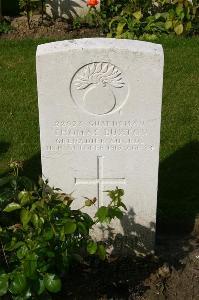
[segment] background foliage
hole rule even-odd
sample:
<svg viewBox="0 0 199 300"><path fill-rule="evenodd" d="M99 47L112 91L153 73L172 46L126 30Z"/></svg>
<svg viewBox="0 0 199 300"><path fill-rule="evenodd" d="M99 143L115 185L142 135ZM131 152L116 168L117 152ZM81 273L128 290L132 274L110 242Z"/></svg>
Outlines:
<svg viewBox="0 0 199 300"><path fill-rule="evenodd" d="M178 35L185 34L185 35L197 33L198 32L199 16L199 3L195 0L155 0L153 1L149 0L145 1L141 0L130 0L126 1L112 0L104 0L101 5L102 11L101 10L102 17L107 25L106 30L109 37L124 38L147 38L152 39L164 33L166 34L171 33Z"/></svg>

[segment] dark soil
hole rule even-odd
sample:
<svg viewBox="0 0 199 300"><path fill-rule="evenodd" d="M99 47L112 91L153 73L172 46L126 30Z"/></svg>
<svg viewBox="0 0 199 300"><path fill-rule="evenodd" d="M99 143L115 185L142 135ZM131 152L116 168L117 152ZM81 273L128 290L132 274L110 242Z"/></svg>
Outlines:
<svg viewBox="0 0 199 300"><path fill-rule="evenodd" d="M108 261L104 262L97 262L94 260L80 267L74 267L63 281L63 292L54 298L55 300L68 299L105 300L110 299L121 300L125 299L134 300L195 300L199 299L199 236L180 237L174 236L162 236L157 239L156 256L150 256L143 258L139 257L110 257Z"/></svg>
<svg viewBox="0 0 199 300"><path fill-rule="evenodd" d="M94 28L84 28L80 29L72 30L72 26L69 22L58 19L54 21L45 17L42 23L41 15L35 15L32 17L30 29L28 25L26 16L17 17L12 19L8 18L11 23L11 28L12 28L10 32L6 34L2 34L0 37L2 39L6 39L13 40L27 38L49 38L62 39L66 38L68 39L88 37L94 37L102 35L98 29Z"/></svg>

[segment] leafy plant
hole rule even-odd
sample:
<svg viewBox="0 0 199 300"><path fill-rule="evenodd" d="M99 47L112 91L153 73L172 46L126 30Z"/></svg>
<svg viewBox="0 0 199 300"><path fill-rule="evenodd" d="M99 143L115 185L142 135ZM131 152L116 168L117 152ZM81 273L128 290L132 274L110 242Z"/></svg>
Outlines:
<svg viewBox="0 0 199 300"><path fill-rule="evenodd" d="M101 17L101 13L94 7L90 7L88 12L86 15L82 16L78 16L73 19L73 29L79 29L83 27L96 28L101 27L102 29L104 23L102 18Z"/></svg>
<svg viewBox="0 0 199 300"><path fill-rule="evenodd" d="M157 0L153 1L151 0L147 1L137 0L120 1L114 0L104 0L101 5L102 9L101 15L104 21L106 19L107 29L108 37L127 38L138 38L147 37L151 39L155 38L163 33L171 33L173 32L178 35L185 34L189 34L193 33L197 30L199 21L198 16L199 4L194 0L193 1L187 0Z"/></svg>
<svg viewBox="0 0 199 300"><path fill-rule="evenodd" d="M10 293L13 299L42 299L47 294L56 293L61 290L61 279L75 261L80 262L84 260L85 254L90 255L96 255L103 260L106 258L106 251L102 242L97 242L92 239L89 233L95 224L100 223L108 223L114 218L121 218L126 207L122 201L123 190L119 189L107 192L111 200L107 207L103 206L98 209L93 219L81 209L95 205L96 199L90 199L86 198L83 207L77 210L73 210L71 205L74 200L71 194L61 193L60 189L52 189L40 178L39 183L36 185L29 179L18 174L21 166L20 162L15 161L10 163L13 171L9 176L0 179L0 254L1 258L0 281L0 296Z"/></svg>
<svg viewBox="0 0 199 300"><path fill-rule="evenodd" d="M0 34L5 33L6 34L11 30L11 26L10 23L5 20L1 20L3 21L0 21Z"/></svg>
<svg viewBox="0 0 199 300"><path fill-rule="evenodd" d="M33 11L37 6L38 8L38 6L40 2L40 0L19 0L19 6L21 10L25 13L27 17L27 21L29 29L31 29L31 17L33 13ZM45 1L42 1L42 8L43 6L43 2ZM42 13L42 19L43 17L43 11Z"/></svg>

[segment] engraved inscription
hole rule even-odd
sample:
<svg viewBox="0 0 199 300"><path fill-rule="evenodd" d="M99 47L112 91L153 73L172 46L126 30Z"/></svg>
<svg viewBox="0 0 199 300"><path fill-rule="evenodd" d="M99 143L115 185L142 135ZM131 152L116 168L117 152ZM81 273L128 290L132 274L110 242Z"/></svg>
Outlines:
<svg viewBox="0 0 199 300"><path fill-rule="evenodd" d="M75 183L76 185L81 184L87 184L85 185L93 184L97 185L97 193L98 207L104 205L103 200L104 185L109 184L119 185L120 184L126 184L126 182L125 178L104 178L103 176L104 170L103 161L104 157L102 156L98 156L97 159L97 178L75 178Z"/></svg>
<svg viewBox="0 0 199 300"><path fill-rule="evenodd" d="M150 142L150 134L151 130L148 123L142 120L104 121L94 121L90 120L86 121L67 120L65 121L56 121L52 127L54 137L50 145L46 145L45 151L48 153L64 153L70 151L106 151L110 152L121 151L154 151L154 145Z"/></svg>
<svg viewBox="0 0 199 300"><path fill-rule="evenodd" d="M106 115L117 111L122 108L125 103L127 99L128 93L128 85L127 80L122 72L119 68L112 64L107 62L95 62L86 65L82 67L76 72L71 81L70 92L71 90L71 96L75 103L79 107L84 111L90 114L97 115Z"/></svg>

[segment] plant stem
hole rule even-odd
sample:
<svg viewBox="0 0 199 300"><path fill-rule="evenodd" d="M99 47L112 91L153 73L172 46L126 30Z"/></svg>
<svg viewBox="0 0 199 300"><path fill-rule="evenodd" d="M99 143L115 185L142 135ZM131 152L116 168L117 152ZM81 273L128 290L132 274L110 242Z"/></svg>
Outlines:
<svg viewBox="0 0 199 300"><path fill-rule="evenodd" d="M9 264L7 260L4 248L2 241L0 240L2 250L5 261L8 269L9 269Z"/></svg>

